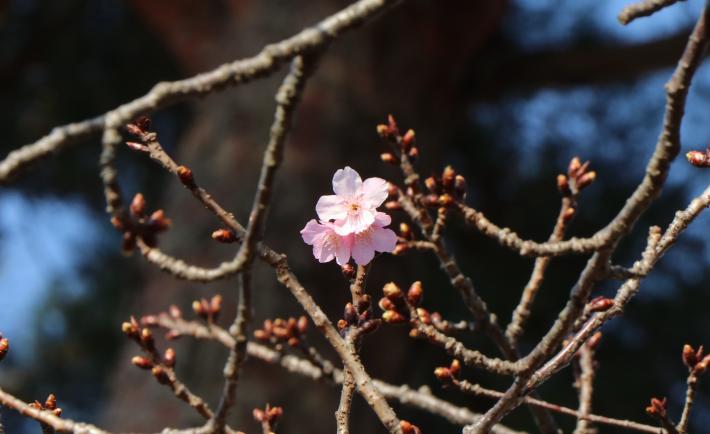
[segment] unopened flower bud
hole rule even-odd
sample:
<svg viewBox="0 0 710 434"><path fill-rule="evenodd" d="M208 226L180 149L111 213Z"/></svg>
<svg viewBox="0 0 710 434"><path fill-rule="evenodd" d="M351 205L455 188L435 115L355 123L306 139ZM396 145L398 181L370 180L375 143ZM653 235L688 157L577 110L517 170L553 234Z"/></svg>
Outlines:
<svg viewBox="0 0 710 434"><path fill-rule="evenodd" d="M579 158L577 157L573 157L570 162L568 168L568 176L571 178L576 178L578 174L578 172L581 167L581 162Z"/></svg>
<svg viewBox="0 0 710 434"><path fill-rule="evenodd" d="M567 222L571 220L574 216L576 213L576 209L573 207L568 207L564 212L563 217L562 217L565 222Z"/></svg>
<svg viewBox="0 0 710 434"><path fill-rule="evenodd" d="M421 434L421 430L416 426L405 420L401 420L400 422L400 426L402 430L403 434Z"/></svg>
<svg viewBox="0 0 710 434"><path fill-rule="evenodd" d="M384 297L379 300L378 305L381 310L386 311L391 310L395 310L396 308L395 304L388 298Z"/></svg>
<svg viewBox="0 0 710 434"><path fill-rule="evenodd" d="M9 340L6 338L1 338L0 341L0 361L4 359L4 358L7 354L9 350Z"/></svg>
<svg viewBox="0 0 710 434"><path fill-rule="evenodd" d="M438 201L440 206L445 207L449 207L455 204L455 200L451 195L447 194L442 194L444 195L439 196Z"/></svg>
<svg viewBox="0 0 710 434"><path fill-rule="evenodd" d="M171 381L170 380L167 373L165 372L164 368L158 365L152 368L152 374L160 384L167 384Z"/></svg>
<svg viewBox="0 0 710 434"><path fill-rule="evenodd" d="M357 320L357 313L352 303L347 303L345 306L343 319L349 323L350 324L354 324Z"/></svg>
<svg viewBox="0 0 710 434"><path fill-rule="evenodd" d="M208 310L206 304L201 301L195 300L192 303L192 308L195 314L204 319L206 319L208 315Z"/></svg>
<svg viewBox="0 0 710 434"><path fill-rule="evenodd" d="M345 264L341 266L341 270L343 274L347 279L351 280L355 278L356 276L356 269L352 264L348 263Z"/></svg>
<svg viewBox="0 0 710 434"><path fill-rule="evenodd" d="M149 328L144 328L141 330L140 339L142 344L144 345L148 348L150 348L154 347L154 341L152 333Z"/></svg>
<svg viewBox="0 0 710 434"><path fill-rule="evenodd" d="M263 342L268 341L270 336L268 333L261 329L256 329L253 334L255 338L256 339Z"/></svg>
<svg viewBox="0 0 710 434"><path fill-rule="evenodd" d="M395 246L395 248L392 253L393 255L397 256L402 254L409 250L409 246L405 243L400 243Z"/></svg>
<svg viewBox="0 0 710 434"><path fill-rule="evenodd" d="M438 367L434 369L434 374L438 380L445 382L446 382L450 381L452 377L452 373L450 369L447 367Z"/></svg>
<svg viewBox="0 0 710 434"><path fill-rule="evenodd" d="M563 174L559 174L556 179L557 183L557 187L560 193L565 197L571 195L568 178L567 176Z"/></svg>
<svg viewBox="0 0 710 434"><path fill-rule="evenodd" d="M423 294L423 289L421 281L415 281L410 287L407 293L407 299L410 304L414 306L418 306L422 300Z"/></svg>
<svg viewBox="0 0 710 434"><path fill-rule="evenodd" d="M696 357L696 353L694 349L689 345L685 344L682 351L682 357L685 365L690 369L694 368L698 361Z"/></svg>
<svg viewBox="0 0 710 434"><path fill-rule="evenodd" d="M581 176L577 179L576 186L580 190L586 187L592 183L596 178L596 172L594 171L590 171Z"/></svg>
<svg viewBox="0 0 710 434"><path fill-rule="evenodd" d="M221 228L223 229L218 229L212 232L211 237L213 240L223 243L233 243L237 241L237 238L234 232L228 229Z"/></svg>
<svg viewBox="0 0 710 434"><path fill-rule="evenodd" d="M297 348L300 344L300 340L298 338L294 337L290 337L287 342L289 346L293 348Z"/></svg>
<svg viewBox="0 0 710 434"><path fill-rule="evenodd" d="M402 138L402 145L404 149L408 149L414 144L415 138L415 134L414 130L410 129L405 132Z"/></svg>
<svg viewBox="0 0 710 434"><path fill-rule="evenodd" d="M305 316L301 316L298 318L297 325L297 329L300 334L305 334L308 329L308 318Z"/></svg>
<svg viewBox="0 0 710 434"><path fill-rule="evenodd" d="M380 159L385 163L395 165L399 164L397 157L393 154L389 152L385 152L385 153L380 154Z"/></svg>
<svg viewBox="0 0 710 434"><path fill-rule="evenodd" d="M337 325L338 330L342 331L343 330L348 327L348 323L343 319L339 319L341 320L338 320Z"/></svg>
<svg viewBox="0 0 710 434"><path fill-rule="evenodd" d="M176 353L174 349L172 348L167 348L164 353L163 359L166 366L170 367L174 367L175 366L176 358Z"/></svg>
<svg viewBox="0 0 710 434"><path fill-rule="evenodd" d="M153 364L148 358L141 356L135 356L131 359L131 363L135 366L142 369L152 369L154 365Z"/></svg>
<svg viewBox="0 0 710 434"><path fill-rule="evenodd" d="M210 313L214 319L216 319L221 311L221 307L223 298L220 294L216 294L211 298L209 306L210 310Z"/></svg>
<svg viewBox="0 0 710 434"><path fill-rule="evenodd" d="M429 325L432 323L430 314L429 313L426 309L422 308L417 308L416 310L419 321L420 321L424 324Z"/></svg>
<svg viewBox="0 0 710 434"><path fill-rule="evenodd" d="M697 167L710 167L710 159L707 154L699 151L691 151L686 154L686 157L689 163Z"/></svg>
<svg viewBox="0 0 710 434"><path fill-rule="evenodd" d="M146 206L146 202L144 197L142 193L137 193L133 198L130 207L130 212L134 215L139 217L144 215Z"/></svg>
<svg viewBox="0 0 710 434"><path fill-rule="evenodd" d="M614 306L614 300L603 296L599 296L591 300L588 304L588 308L590 312L602 312L607 310Z"/></svg>
<svg viewBox="0 0 710 434"><path fill-rule="evenodd" d="M602 334L599 330L592 335L587 342L587 346L592 350L595 350L599 345L601 341L602 335Z"/></svg>
<svg viewBox="0 0 710 434"><path fill-rule="evenodd" d="M387 323L394 324L399 324L407 322L407 318L398 312L393 310L387 310L382 315L382 320Z"/></svg>
<svg viewBox="0 0 710 434"><path fill-rule="evenodd" d="M182 183L186 186L190 188L194 188L196 186L193 173L188 167L181 165L176 169L177 175Z"/></svg>
<svg viewBox="0 0 710 434"><path fill-rule="evenodd" d="M419 156L419 152L417 147L411 147L413 148L409 149L408 154L407 154L412 161L416 161Z"/></svg>
<svg viewBox="0 0 710 434"><path fill-rule="evenodd" d="M426 188L430 191L430 192L434 194L438 194L438 185L436 179L432 176L429 177L424 180Z"/></svg>
<svg viewBox="0 0 710 434"><path fill-rule="evenodd" d="M166 217L164 211L160 209L153 212L150 217L149 222L152 228L158 232L162 232L168 229L172 224L171 220Z"/></svg>
<svg viewBox="0 0 710 434"><path fill-rule="evenodd" d="M386 297L393 301L394 301L403 297L403 293L401 289L393 282L389 282L383 286L383 292Z"/></svg>
<svg viewBox="0 0 710 434"><path fill-rule="evenodd" d="M138 336L138 327L133 324L134 323L128 322L123 322L122 325L122 332L128 336L130 337L137 338Z"/></svg>
<svg viewBox="0 0 710 434"><path fill-rule="evenodd" d="M455 185L455 181L456 173L452 166L449 165L443 170L441 179L443 188L447 191L451 191Z"/></svg>
<svg viewBox="0 0 710 434"><path fill-rule="evenodd" d="M44 404L44 408L48 410L55 410L57 407L57 403L56 396L53 394L49 394Z"/></svg>
<svg viewBox="0 0 710 434"><path fill-rule="evenodd" d="M460 372L461 368L461 365L459 360L457 359L453 359L449 368L451 373L454 377L457 377Z"/></svg>
<svg viewBox="0 0 710 434"><path fill-rule="evenodd" d="M465 178L461 175L457 174L455 178L454 187L454 193L457 198L464 198L467 190Z"/></svg>
<svg viewBox="0 0 710 434"><path fill-rule="evenodd" d="M182 313L179 307L173 304L169 306L169 310L168 311L170 316L175 319L178 319L182 317Z"/></svg>
<svg viewBox="0 0 710 434"><path fill-rule="evenodd" d="M401 205L398 201L392 200L394 201L387 201L385 204L385 208L388 210L397 210L401 209Z"/></svg>

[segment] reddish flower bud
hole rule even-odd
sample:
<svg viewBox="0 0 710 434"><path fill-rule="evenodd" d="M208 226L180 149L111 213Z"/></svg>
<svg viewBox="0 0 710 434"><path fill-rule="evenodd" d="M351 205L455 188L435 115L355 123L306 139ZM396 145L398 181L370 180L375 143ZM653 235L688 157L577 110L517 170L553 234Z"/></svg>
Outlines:
<svg viewBox="0 0 710 434"><path fill-rule="evenodd" d="M457 359L453 359L449 368L451 373L454 377L457 377L460 372L461 368L461 365L459 360Z"/></svg>
<svg viewBox="0 0 710 434"><path fill-rule="evenodd" d="M614 306L614 300L603 296L600 296L595 298L588 303L588 308L590 312L602 312L607 310Z"/></svg>
<svg viewBox="0 0 710 434"><path fill-rule="evenodd" d="M567 222L571 220L574 216L576 213L576 209L572 207L568 207L564 212L563 217L562 217L565 222Z"/></svg>
<svg viewBox="0 0 710 434"><path fill-rule="evenodd" d="M590 185L596 178L596 172L594 171L590 171L579 177L576 182L576 187L580 190Z"/></svg>
<svg viewBox="0 0 710 434"><path fill-rule="evenodd" d="M193 172L187 166L181 165L176 169L176 173L181 182L186 186L190 188L196 187Z"/></svg>
<svg viewBox="0 0 710 434"><path fill-rule="evenodd" d="M48 410L54 410L58 407L56 405L57 403L56 396L53 394L49 394L44 404L44 408Z"/></svg>
<svg viewBox="0 0 710 434"><path fill-rule="evenodd" d="M694 368L698 361L696 357L696 352L689 344L685 344L682 351L682 358L686 366L691 369Z"/></svg>
<svg viewBox="0 0 710 434"><path fill-rule="evenodd" d="M410 287L407 293L407 299L410 304L414 306L418 306L422 300L423 294L423 289L422 285L420 281L415 281Z"/></svg>
<svg viewBox="0 0 710 434"><path fill-rule="evenodd" d="M9 351L9 340L6 338L1 338L0 341L0 361L3 360Z"/></svg>
<svg viewBox="0 0 710 434"><path fill-rule="evenodd" d="M195 314L200 317L204 319L206 319L208 315L208 308L205 303L201 302L203 301L194 300L192 303L192 308Z"/></svg>
<svg viewBox="0 0 710 434"><path fill-rule="evenodd" d="M221 307L223 298L220 294L216 294L211 298L209 308L210 308L210 312L214 319L216 319L221 311Z"/></svg>
<svg viewBox="0 0 710 434"><path fill-rule="evenodd" d="M413 236L410 226L406 223L402 222L399 226L400 235L402 238L409 239L407 240L412 239L412 234Z"/></svg>
<svg viewBox="0 0 710 434"><path fill-rule="evenodd" d="M401 289L393 282L389 282L383 286L383 292L386 297L393 301L403 298L403 293Z"/></svg>
<svg viewBox="0 0 710 434"><path fill-rule="evenodd" d="M176 353L174 349L172 348L167 348L164 353L163 359L166 366L170 367L174 367L176 362Z"/></svg>
<svg viewBox="0 0 710 434"><path fill-rule="evenodd" d="M386 311L391 310L395 310L396 308L395 304L388 298L384 297L379 300L378 305L381 310Z"/></svg>
<svg viewBox="0 0 710 434"><path fill-rule="evenodd" d="M602 334L599 330L592 335L587 342L587 346L592 350L596 349L599 345L602 337Z"/></svg>
<svg viewBox="0 0 710 434"><path fill-rule="evenodd" d="M134 323L128 322L123 322L122 325L122 332L128 336L132 338L137 338L138 336L138 327L133 324Z"/></svg>
<svg viewBox="0 0 710 434"><path fill-rule="evenodd" d="M429 176L431 177L426 178L424 182L427 189L433 194L439 194L438 185L436 180L433 176Z"/></svg>
<svg viewBox="0 0 710 434"><path fill-rule="evenodd" d="M686 157L689 163L697 167L710 167L710 159L707 154L699 151L691 151L686 154Z"/></svg>
<svg viewBox="0 0 710 434"><path fill-rule="evenodd" d="M290 347L296 348L300 345L300 341L298 338L294 337L290 337L287 342Z"/></svg>
<svg viewBox="0 0 710 434"><path fill-rule="evenodd" d="M460 199L465 197L466 195L467 188L466 186L466 182L465 178L461 175L457 174L455 178L454 185L454 193L456 197Z"/></svg>
<svg viewBox="0 0 710 434"><path fill-rule="evenodd" d="M171 220L166 217L164 211L160 209L153 212L150 217L149 223L154 230L158 232L162 232L168 229L172 224Z"/></svg>
<svg viewBox="0 0 710 434"><path fill-rule="evenodd" d="M345 306L343 319L349 323L349 324L353 324L357 321L357 317L358 315L356 310L352 303L347 303Z"/></svg>
<svg viewBox="0 0 710 434"><path fill-rule="evenodd" d="M341 267L341 271L346 278L350 280L355 278L356 276L356 269L352 264L348 263L347 263L342 266Z"/></svg>
<svg viewBox="0 0 710 434"><path fill-rule="evenodd" d="M573 157L570 162L568 166L568 176L571 178L576 178L581 167L581 162L579 158L577 157Z"/></svg>
<svg viewBox="0 0 710 434"><path fill-rule="evenodd" d="M385 208L388 210L397 210L401 209L401 205L398 201L394 200L392 201L387 201L385 204Z"/></svg>
<svg viewBox="0 0 710 434"><path fill-rule="evenodd" d="M337 325L338 330L342 330L341 331L347 327L348 327L348 323L343 319L339 319L341 320L338 320Z"/></svg>
<svg viewBox="0 0 710 434"><path fill-rule="evenodd" d="M443 188L447 191L451 191L455 185L455 181L456 173L452 166L449 165L443 170L441 180Z"/></svg>
<svg viewBox="0 0 710 434"><path fill-rule="evenodd" d="M142 369L152 369L154 365L153 364L148 358L141 356L135 356L131 359L131 363L135 366Z"/></svg>
<svg viewBox="0 0 710 434"><path fill-rule="evenodd" d="M402 430L403 434L421 434L421 430L417 427L409 422L405 420L401 420L400 422L400 426Z"/></svg>
<svg viewBox="0 0 710 434"><path fill-rule="evenodd" d="M144 197L142 193L137 193L133 198L130 207L130 212L134 215L139 217L144 215L146 206L146 202Z"/></svg>
<svg viewBox="0 0 710 434"><path fill-rule="evenodd" d="M303 334L307 332L309 323L308 322L308 318L305 316L301 316L298 318L297 325L298 333Z"/></svg>
<svg viewBox="0 0 710 434"><path fill-rule="evenodd" d="M569 185L568 177L567 176L563 174L559 174L556 179L557 185L557 187L560 193L565 197L571 195L571 191Z"/></svg>
<svg viewBox="0 0 710 434"><path fill-rule="evenodd" d="M382 320L387 323L394 324L399 324L407 322L407 318L398 312L393 310L387 310L382 315Z"/></svg>
<svg viewBox="0 0 710 434"><path fill-rule="evenodd" d="M151 331L147 328L143 328L141 331L140 338L141 343L145 346L150 349L154 347L154 339Z"/></svg>
<svg viewBox="0 0 710 434"><path fill-rule="evenodd" d="M223 229L223 228L214 231L211 235L211 238L216 241L223 243L233 243L237 241L236 234L232 231L228 229Z"/></svg>
<svg viewBox="0 0 710 434"><path fill-rule="evenodd" d="M169 306L169 310L168 311L170 316L175 319L178 319L182 317L182 313L179 307L173 304Z"/></svg>
<svg viewBox="0 0 710 434"><path fill-rule="evenodd" d="M442 194L444 195L439 196L438 201L440 206L445 207L449 207L455 204L455 200L451 195L447 194Z"/></svg>
<svg viewBox="0 0 710 434"><path fill-rule="evenodd" d="M438 367L434 369L434 374L439 381L446 382L450 381L452 378L452 373L449 367Z"/></svg>
<svg viewBox="0 0 710 434"><path fill-rule="evenodd" d="M409 149L408 154L409 158L413 161L416 161L419 156L419 152L417 147L411 147L413 148Z"/></svg>
<svg viewBox="0 0 710 434"><path fill-rule="evenodd" d="M164 368L158 365L152 368L152 374L160 384L168 384L170 381L168 374L165 372Z"/></svg>
<svg viewBox="0 0 710 434"><path fill-rule="evenodd" d="M410 129L405 132L405 133L402 138L402 145L404 149L408 149L414 144L415 138L415 131L411 129Z"/></svg>
<svg viewBox="0 0 710 434"><path fill-rule="evenodd" d="M416 310L418 318L422 323L427 325L431 325L432 322L431 317L429 313L426 309L422 308L417 308Z"/></svg>
<svg viewBox="0 0 710 434"><path fill-rule="evenodd" d="M380 154L380 159L385 163L391 164L394 165L398 165L399 161L397 157L393 154L389 152L384 153Z"/></svg>

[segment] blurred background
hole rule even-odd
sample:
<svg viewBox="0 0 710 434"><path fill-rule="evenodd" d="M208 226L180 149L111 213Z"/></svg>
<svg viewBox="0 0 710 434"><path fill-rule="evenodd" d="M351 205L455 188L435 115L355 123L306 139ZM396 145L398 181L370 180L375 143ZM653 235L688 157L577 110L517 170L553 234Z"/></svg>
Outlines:
<svg viewBox="0 0 710 434"><path fill-rule="evenodd" d="M615 18L627 0L490 0L486 2L413 0L332 44L307 88L278 178L266 238L272 248L287 253L294 271L333 320L349 297L346 283L335 263L317 264L297 233L314 214L316 198L329 192L333 171L349 164L365 177L378 176L399 182L399 171L378 161L383 149L374 129L391 112L403 128L415 128L420 146L420 173L428 175L451 163L469 182L468 202L497 222L537 241L548 238L560 203L554 180L574 155L591 161L598 180L584 192L569 235L589 236L613 217L640 179L659 132L664 104L663 83L669 78L703 2L690 0L623 28ZM0 331L11 340L11 351L0 367L0 386L29 402L55 392L66 417L93 422L113 431L156 431L166 425L184 427L201 423L196 413L129 361L140 350L121 336L120 325L128 316L162 312L173 302L189 313L191 299L221 293L225 298L224 326L233 318L233 281L202 285L177 281L147 265L139 256L121 256L120 238L106 219L97 166L100 143L94 138L28 170L11 185L0 188ZM188 0L68 0L64 1L0 0L0 122L2 155L47 133L54 126L94 116L145 93L156 81L182 78L258 51L264 44L284 38L349 4L343 0L215 0L201 3ZM684 400L686 371L679 354L684 343L710 345L710 259L707 214L699 218L644 283L625 315L606 326L600 348L594 403L595 413L654 424L643 410L651 396L668 396L671 415L677 420ZM273 96L282 72L270 78L162 110L152 117L164 147L180 162L192 168L199 182L244 222L249 209L274 107ZM165 251L206 266L233 256L234 246L216 244L208 235L220 226L176 181L141 155L121 149L119 163L125 196L143 191L151 209L163 207L175 225L160 241ZM268 403L285 407L279 434L333 433L339 389L287 374L279 369L251 359L245 364L233 426L249 433L259 432L250 410ZM506 324L532 268L532 260L520 258L452 219L447 234L449 245L494 312ZM427 385L438 395L483 412L492 402L441 389L431 371L451 360L441 350L408 338L405 328L385 327L365 340L361 353L371 375L396 384ZM417 253L377 259L367 289L374 294L387 282L424 282L426 307L456 321L469 316L430 254ZM628 266L640 254L649 224L663 225L708 183L708 173L690 167L681 157L675 164L664 192L619 250L614 261ZM521 345L528 351L552 323L585 261L581 257L554 259ZM186 338L176 342L179 376L216 406L226 349ZM688 102L681 150L704 149L710 139L710 67L699 69ZM255 325L267 318L299 315L302 311L269 269L257 263L255 274ZM545 399L575 408L578 404L568 368L539 390ZM444 420L394 404L400 416L419 425L425 433L460 432ZM710 381L702 382L691 423L693 433L710 433ZM352 432L385 432L362 399L355 398ZM0 408L7 434L38 432L37 424ZM506 380L466 369L466 379L503 390ZM521 408L504 420L512 428L533 429L528 411ZM490 354L497 354L486 338L472 337L465 342ZM596 295L612 295L619 283L607 282L595 290ZM335 361L326 342L313 332L313 343ZM569 433L575 420L558 415L559 424ZM604 426L600 432L620 432Z"/></svg>

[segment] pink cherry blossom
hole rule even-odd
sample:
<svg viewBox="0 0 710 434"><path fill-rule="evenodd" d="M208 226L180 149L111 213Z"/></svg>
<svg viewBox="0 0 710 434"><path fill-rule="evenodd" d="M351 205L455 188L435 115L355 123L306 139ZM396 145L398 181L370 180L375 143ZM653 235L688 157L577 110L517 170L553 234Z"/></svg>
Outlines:
<svg viewBox="0 0 710 434"><path fill-rule="evenodd" d="M300 232L305 243L313 246L313 255L321 263L329 262L335 258L338 265L344 265L349 261L351 254L351 247L353 240L353 235L340 236L334 230L334 224L329 222L318 222L312 218Z"/></svg>
<svg viewBox="0 0 710 434"><path fill-rule="evenodd" d="M384 179L373 177L363 181L358 173L348 166L335 172L332 183L335 195L329 195L321 196L316 206L316 211L321 221L328 221L335 220L333 230L340 235L346 235L367 230L375 220L376 210L388 197L387 183Z"/></svg>

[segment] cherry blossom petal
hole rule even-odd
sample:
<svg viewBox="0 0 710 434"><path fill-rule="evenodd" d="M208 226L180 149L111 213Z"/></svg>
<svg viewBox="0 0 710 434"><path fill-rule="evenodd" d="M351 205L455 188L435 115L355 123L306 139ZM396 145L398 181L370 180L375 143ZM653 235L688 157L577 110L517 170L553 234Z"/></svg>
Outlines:
<svg viewBox="0 0 710 434"><path fill-rule="evenodd" d="M311 219L306 225L300 232L302 236L303 240L306 244L313 245L317 238L322 237L325 228L314 219Z"/></svg>
<svg viewBox="0 0 710 434"><path fill-rule="evenodd" d="M388 214L381 212L377 212L374 218L374 226L382 228L388 226L391 222L391 218Z"/></svg>
<svg viewBox="0 0 710 434"><path fill-rule="evenodd" d="M320 197L316 205L316 211L319 217L322 221L326 221L345 218L348 214L348 210L346 205L340 197L336 195L325 195Z"/></svg>
<svg viewBox="0 0 710 434"><path fill-rule="evenodd" d="M373 177L365 180L362 184L361 192L363 196L361 200L363 205L368 208L377 208L388 198L388 182L381 178Z"/></svg>
<svg viewBox="0 0 710 434"><path fill-rule="evenodd" d="M361 237L357 236L354 241L351 251L353 258L358 265L365 265L369 263L374 257L375 251L373 247L369 244L369 236Z"/></svg>
<svg viewBox="0 0 710 434"><path fill-rule="evenodd" d="M363 183L359 174L353 169L347 166L343 169L337 170L332 181L333 189L336 194L342 198L350 198L358 194Z"/></svg>
<svg viewBox="0 0 710 434"><path fill-rule="evenodd" d="M394 231L390 229L373 227L372 234L370 238L370 243L371 247L375 250L379 252L391 253L395 248L397 241L397 236Z"/></svg>
<svg viewBox="0 0 710 434"><path fill-rule="evenodd" d="M341 237L336 234L333 235L338 238L338 242L336 246L335 253L336 262L341 266L346 264L350 260L351 252L352 239L352 235Z"/></svg>

